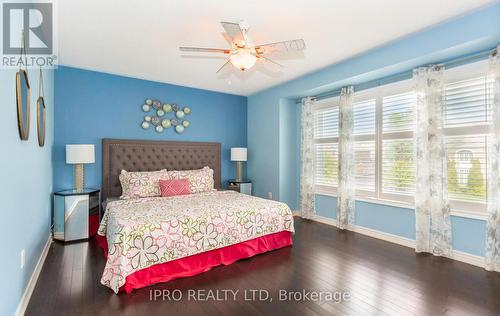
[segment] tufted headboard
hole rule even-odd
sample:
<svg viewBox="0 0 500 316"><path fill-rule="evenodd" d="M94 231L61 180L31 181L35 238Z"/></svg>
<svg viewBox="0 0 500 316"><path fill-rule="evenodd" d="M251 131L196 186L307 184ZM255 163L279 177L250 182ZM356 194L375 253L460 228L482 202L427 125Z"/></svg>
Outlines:
<svg viewBox="0 0 500 316"><path fill-rule="evenodd" d="M121 186L119 180L119 175L122 169L129 171L151 171L163 169L172 170L180 170L199 169L207 165L214 170L214 184L216 189L221 189L221 150L220 143L196 142L160 141L132 140L118 139L102 139L102 188L103 202L106 198L113 197L119 197L121 194Z"/></svg>

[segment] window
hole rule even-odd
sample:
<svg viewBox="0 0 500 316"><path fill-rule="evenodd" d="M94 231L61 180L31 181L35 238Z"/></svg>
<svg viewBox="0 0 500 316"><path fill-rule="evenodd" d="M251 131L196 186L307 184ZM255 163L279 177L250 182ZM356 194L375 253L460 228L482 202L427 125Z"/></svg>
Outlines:
<svg viewBox="0 0 500 316"><path fill-rule="evenodd" d="M376 100L369 96L368 99L357 97L353 105L353 116L354 154L354 163L353 168L356 188L359 193L365 196L374 196L376 185L376 160L375 162L376 150L375 136L376 130Z"/></svg>
<svg viewBox="0 0 500 316"><path fill-rule="evenodd" d="M402 93L390 94L382 97L382 122L381 157L382 162L381 173L382 180L381 187L381 197L387 199L393 200L410 201L415 191L415 174L414 151L413 132L415 128L415 113L416 97L414 91L406 91Z"/></svg>
<svg viewBox="0 0 500 316"><path fill-rule="evenodd" d="M334 192L338 182L338 142L339 114L338 97L328 102L317 102L318 109L314 114L314 131L315 153L315 179L316 189L320 191L325 191Z"/></svg>
<svg viewBox="0 0 500 316"><path fill-rule="evenodd" d="M338 173L338 143L316 143L315 146L316 156L315 154L316 164L316 173L315 177L317 185L337 187Z"/></svg>
<svg viewBox="0 0 500 316"><path fill-rule="evenodd" d="M486 201L486 162L487 140L487 126L489 122L490 103L488 95L489 83L486 76L452 82L446 85L445 93L444 130L447 154L448 180L448 192L452 207L466 209L484 209Z"/></svg>
<svg viewBox="0 0 500 316"><path fill-rule="evenodd" d="M357 197L385 201L394 201L412 205L414 200L416 172L414 142L416 96L412 88L412 80L408 80L355 93L353 108L354 172ZM448 181L448 194L452 208L464 211L485 211L487 177L486 170L487 133L491 103L489 92L490 84L486 76L486 62L454 68L446 71L445 104L443 111L443 129L446 145ZM319 102L315 112L316 188L318 193L336 193L338 173L338 159L339 97Z"/></svg>

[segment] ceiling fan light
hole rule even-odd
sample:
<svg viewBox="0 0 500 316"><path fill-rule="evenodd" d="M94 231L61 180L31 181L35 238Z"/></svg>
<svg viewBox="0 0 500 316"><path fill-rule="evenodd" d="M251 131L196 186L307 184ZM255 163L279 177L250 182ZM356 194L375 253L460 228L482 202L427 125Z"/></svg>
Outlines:
<svg viewBox="0 0 500 316"><path fill-rule="evenodd" d="M243 71L244 71L252 67L253 67L257 60L257 57L250 53L246 50L238 50L238 51L230 56L230 62L237 68Z"/></svg>

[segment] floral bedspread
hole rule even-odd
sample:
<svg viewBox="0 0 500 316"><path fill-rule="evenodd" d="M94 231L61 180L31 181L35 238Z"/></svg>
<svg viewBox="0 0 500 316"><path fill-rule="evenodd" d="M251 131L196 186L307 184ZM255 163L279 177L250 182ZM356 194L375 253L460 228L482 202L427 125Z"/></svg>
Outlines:
<svg viewBox="0 0 500 316"><path fill-rule="evenodd" d="M103 285L110 287L116 294L125 281L127 276L137 271L151 266L207 251L235 244L262 236L282 231L294 232L293 217L290 209L286 204L250 196L231 191L213 191L189 195L169 197L156 197L113 201L107 204L105 213L100 225L98 235L106 236L109 250L106 264L101 281Z"/></svg>

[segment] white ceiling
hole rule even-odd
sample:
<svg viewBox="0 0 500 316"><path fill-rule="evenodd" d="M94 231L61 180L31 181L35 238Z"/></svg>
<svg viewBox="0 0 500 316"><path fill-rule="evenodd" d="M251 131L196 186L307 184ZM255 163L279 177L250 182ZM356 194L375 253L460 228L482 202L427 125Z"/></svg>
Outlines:
<svg viewBox="0 0 500 316"><path fill-rule="evenodd" d="M68 0L58 2L59 64L168 83L242 95L248 95L329 65L406 35L486 5L495 0L322 0L238 0L150 0L146 1L132 0ZM222 73L215 73L224 62L224 57L212 54L181 54L178 49L180 45L219 48L228 48L219 21L239 21L245 19L251 26L249 34L256 44L299 38L305 39L307 49L299 59L284 59L277 55L275 59L285 66L281 71L269 64L261 64L244 73L232 67L226 67Z"/></svg>

